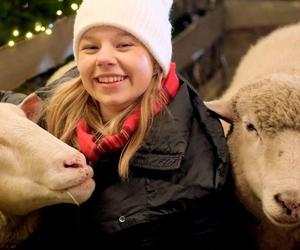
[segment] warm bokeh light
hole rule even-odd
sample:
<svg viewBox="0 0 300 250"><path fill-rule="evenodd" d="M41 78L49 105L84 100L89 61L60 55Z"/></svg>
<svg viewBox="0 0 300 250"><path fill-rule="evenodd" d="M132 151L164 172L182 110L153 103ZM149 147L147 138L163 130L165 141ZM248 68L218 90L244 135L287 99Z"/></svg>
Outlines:
<svg viewBox="0 0 300 250"><path fill-rule="evenodd" d="M62 10L57 10L56 13L56 15L61 16L63 14Z"/></svg>
<svg viewBox="0 0 300 250"><path fill-rule="evenodd" d="M78 8L78 4L74 3L73 4L72 2L71 7L75 12Z"/></svg>
<svg viewBox="0 0 300 250"><path fill-rule="evenodd" d="M12 33L14 37L15 37L19 36L20 32L18 30L14 30Z"/></svg>
<svg viewBox="0 0 300 250"><path fill-rule="evenodd" d="M8 43L9 48L10 47L13 47L15 44L16 43L12 40L11 39Z"/></svg>
<svg viewBox="0 0 300 250"><path fill-rule="evenodd" d="M33 33L31 32L27 32L25 36L27 39L31 39L33 37Z"/></svg>
<svg viewBox="0 0 300 250"><path fill-rule="evenodd" d="M50 29L46 29L45 33L48 35L51 35L52 34L52 30Z"/></svg>

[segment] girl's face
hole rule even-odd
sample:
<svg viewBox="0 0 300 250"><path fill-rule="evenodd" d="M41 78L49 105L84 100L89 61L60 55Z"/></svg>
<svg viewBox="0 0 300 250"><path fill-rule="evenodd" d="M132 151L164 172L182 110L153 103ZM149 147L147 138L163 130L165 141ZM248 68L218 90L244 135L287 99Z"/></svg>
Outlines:
<svg viewBox="0 0 300 250"><path fill-rule="evenodd" d="M98 26L88 30L82 37L79 44L78 65L83 85L87 92L100 103L101 113L105 121L109 120L133 103L143 94L151 83L152 79L154 60L146 48L134 37L128 33L115 27L107 26Z"/></svg>

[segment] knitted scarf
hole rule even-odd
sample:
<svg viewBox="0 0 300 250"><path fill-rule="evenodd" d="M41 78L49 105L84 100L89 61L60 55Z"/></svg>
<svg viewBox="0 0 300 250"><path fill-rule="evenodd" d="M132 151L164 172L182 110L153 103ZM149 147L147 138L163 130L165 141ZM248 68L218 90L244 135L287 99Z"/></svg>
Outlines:
<svg viewBox="0 0 300 250"><path fill-rule="evenodd" d="M85 155L87 159L95 163L99 157L99 156L107 152L113 152L122 149L127 143L137 128L139 123L140 115L140 108L138 105L129 115L124 121L120 130L118 134L111 135L103 137L96 143L95 142L94 137L83 118L77 124L76 130L78 143L79 145L79 150ZM175 69L176 68L175 63L171 63L170 69L167 76L163 79L162 84L163 94L166 100L166 105L175 97L178 91L179 87L179 81ZM155 114L161 111L165 107L155 102L153 109Z"/></svg>

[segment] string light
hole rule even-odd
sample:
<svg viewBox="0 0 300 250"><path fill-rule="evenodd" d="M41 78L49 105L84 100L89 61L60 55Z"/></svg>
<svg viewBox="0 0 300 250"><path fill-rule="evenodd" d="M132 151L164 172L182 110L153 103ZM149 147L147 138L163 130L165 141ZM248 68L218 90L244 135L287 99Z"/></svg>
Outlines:
<svg viewBox="0 0 300 250"><path fill-rule="evenodd" d="M40 32L42 27L43 26L39 23L36 23L35 26L35 30L36 32Z"/></svg>
<svg viewBox="0 0 300 250"><path fill-rule="evenodd" d="M8 30L4 32L1 29L0 34L0 47L5 44L10 47L14 47L17 43L23 39L29 39L33 38L36 33L45 32L45 34L50 35L53 33L54 23L49 23L56 20L55 16L58 17L71 15L73 11L77 11L80 5L83 0L57 0L56 5L49 6L49 8L53 8L46 12L50 14L40 15L36 16L40 16L38 21L31 23L33 21L28 19L20 20L16 17L13 16L13 20L14 26L10 31L8 26L5 24L7 26ZM40 5L38 0L33 1L24 0L19 7L24 11L33 13L35 11L39 11ZM7 39L4 34L8 34ZM55 15L53 18L53 14Z"/></svg>
<svg viewBox="0 0 300 250"><path fill-rule="evenodd" d="M46 29L45 33L48 35L51 35L52 34L52 30L50 29Z"/></svg>
<svg viewBox="0 0 300 250"><path fill-rule="evenodd" d="M60 10L57 10L56 13L56 15L60 16L64 13Z"/></svg>
<svg viewBox="0 0 300 250"><path fill-rule="evenodd" d="M19 36L20 32L19 31L15 29L15 31L14 29L12 33L13 35L15 37Z"/></svg>
<svg viewBox="0 0 300 250"><path fill-rule="evenodd" d="M78 8L78 4L74 3L71 4L71 10L72 8L75 12Z"/></svg>
<svg viewBox="0 0 300 250"><path fill-rule="evenodd" d="M27 39L31 39L33 37L33 33L31 32L27 32L25 36Z"/></svg>
<svg viewBox="0 0 300 250"><path fill-rule="evenodd" d="M12 40L11 39L8 43L9 48L10 47L13 47L15 44L16 43Z"/></svg>

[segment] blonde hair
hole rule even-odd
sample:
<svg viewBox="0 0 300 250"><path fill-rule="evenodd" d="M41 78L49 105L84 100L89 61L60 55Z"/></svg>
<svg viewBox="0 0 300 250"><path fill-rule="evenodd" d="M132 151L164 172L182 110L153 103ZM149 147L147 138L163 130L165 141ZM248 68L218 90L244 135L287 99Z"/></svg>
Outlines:
<svg viewBox="0 0 300 250"><path fill-rule="evenodd" d="M48 131L68 144L78 148L76 133L76 127L79 120L84 118L89 128L96 133L93 135L97 138L118 133L122 126L124 120L133 110L138 105L140 105L140 118L137 130L134 133L127 144L123 149L119 161L118 170L119 174L122 179L127 179L129 172L129 164L130 160L139 148L152 123L154 115L153 107L158 104L165 106L167 102L167 98L162 90L161 85L163 76L161 68L153 76L152 81L148 88L139 100L130 106L121 113L106 124L102 120L100 110L100 105L97 100L90 96L84 88L80 77L73 79L62 84L55 91L48 100L46 105L45 116L46 126Z"/></svg>

